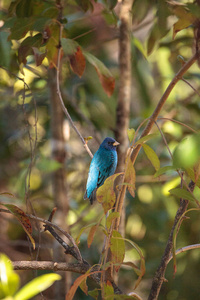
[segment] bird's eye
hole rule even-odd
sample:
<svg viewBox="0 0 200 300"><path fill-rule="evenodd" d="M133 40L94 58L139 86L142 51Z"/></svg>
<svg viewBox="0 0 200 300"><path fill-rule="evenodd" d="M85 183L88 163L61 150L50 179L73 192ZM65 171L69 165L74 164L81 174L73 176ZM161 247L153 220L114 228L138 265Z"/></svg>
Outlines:
<svg viewBox="0 0 200 300"><path fill-rule="evenodd" d="M113 143L109 142L108 141L108 145L111 145Z"/></svg>

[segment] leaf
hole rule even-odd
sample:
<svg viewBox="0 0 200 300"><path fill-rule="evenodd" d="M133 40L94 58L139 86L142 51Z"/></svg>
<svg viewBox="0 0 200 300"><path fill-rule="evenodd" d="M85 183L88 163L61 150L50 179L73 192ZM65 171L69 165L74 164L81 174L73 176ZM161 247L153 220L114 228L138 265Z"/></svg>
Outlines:
<svg viewBox="0 0 200 300"><path fill-rule="evenodd" d="M87 242L88 246L89 249L93 241L94 235L95 234L97 229L98 229L99 225L100 224L95 224L97 225L93 225L90 230L88 236Z"/></svg>
<svg viewBox="0 0 200 300"><path fill-rule="evenodd" d="M18 274L13 271L13 267L11 262L8 257L4 254L0 254L0 299L9 299L5 297L8 296L13 296L18 289L20 285L20 279Z"/></svg>
<svg viewBox="0 0 200 300"><path fill-rule="evenodd" d="M106 226L107 230L109 230L111 226L113 220L115 220L115 219L120 217L120 216L119 212L111 212L107 218L106 221Z"/></svg>
<svg viewBox="0 0 200 300"><path fill-rule="evenodd" d="M160 162L158 157L154 150L148 145L147 144L143 144L142 146L145 152L145 153L150 161L154 167L156 171L159 169L160 169Z"/></svg>
<svg viewBox="0 0 200 300"><path fill-rule="evenodd" d="M18 40L24 37L29 30L30 30L33 23L33 20L29 18L17 18L15 22L13 27L10 28L11 32L10 36L7 38L10 40Z"/></svg>
<svg viewBox="0 0 200 300"><path fill-rule="evenodd" d="M174 171L177 169L173 166L164 166L166 167L162 167L158 169L154 175L154 177L158 177L162 175L168 171Z"/></svg>
<svg viewBox="0 0 200 300"><path fill-rule="evenodd" d="M58 25L59 24L51 24L50 26L46 27L45 31L48 32L48 40L46 45L47 55L47 59L48 59L50 64L50 68L55 67L57 66L58 52L59 39L60 29Z"/></svg>
<svg viewBox="0 0 200 300"><path fill-rule="evenodd" d="M24 230L27 234L32 244L34 249L35 249L35 242L32 236L32 227L29 218L27 216L21 209L14 205L10 204L8 204L0 203L2 205L6 207L18 220L22 226Z"/></svg>
<svg viewBox="0 0 200 300"><path fill-rule="evenodd" d="M103 286L104 290L104 297L105 299L114 300L115 298L114 289L110 281L107 280L106 284L105 282Z"/></svg>
<svg viewBox="0 0 200 300"><path fill-rule="evenodd" d="M135 135L135 129L133 128L129 128L128 131L128 135L129 141L131 144L133 140Z"/></svg>
<svg viewBox="0 0 200 300"><path fill-rule="evenodd" d="M84 55L88 62L94 66L98 75L103 88L107 95L110 97L113 93L115 85L115 80L113 76L112 76L110 72L102 62L90 53L85 51L84 50Z"/></svg>
<svg viewBox="0 0 200 300"><path fill-rule="evenodd" d="M177 33L182 30L193 24L196 20L197 18L190 12L188 10L184 5L180 5L176 3L174 4L173 2L169 2L170 5L171 3L171 8L173 12L179 19L173 26L173 39L174 39Z"/></svg>
<svg viewBox="0 0 200 300"><path fill-rule="evenodd" d="M195 164L199 161L200 155L200 135L199 133L197 134L193 134L188 136L181 141L177 146L174 151L173 156L173 165L177 168L185 168L194 167Z"/></svg>
<svg viewBox="0 0 200 300"><path fill-rule="evenodd" d="M49 274L46 274L38 277L34 279L28 283L23 287L20 290L14 297L14 300L24 300L29 299L40 293L52 285L55 281L60 280L61 280L61 276L57 274L53 273Z"/></svg>
<svg viewBox="0 0 200 300"><path fill-rule="evenodd" d="M75 281L67 294L65 299L70 300L72 300L75 294L77 289L80 285L82 281L86 279L87 277L93 275L91 274L101 273L104 271L95 271L91 273L89 272L84 274L78 277Z"/></svg>
<svg viewBox="0 0 200 300"><path fill-rule="evenodd" d="M98 300L99 290L100 289L95 288L95 289L88 292L88 294L96 300Z"/></svg>
<svg viewBox="0 0 200 300"><path fill-rule="evenodd" d="M79 286L83 292L87 295L88 295L88 287L86 281L87 281L87 277L85 277L82 281Z"/></svg>
<svg viewBox="0 0 200 300"><path fill-rule="evenodd" d="M180 198L181 198L191 201L195 201L195 202L197 201L193 195L194 194L192 194L188 191L184 189L180 188L176 188L169 190L170 194L171 194Z"/></svg>
<svg viewBox="0 0 200 300"><path fill-rule="evenodd" d="M46 56L46 52L42 53L44 52L40 52L38 48L34 47L32 47L33 52L36 64L36 66L40 66L41 65L43 61Z"/></svg>
<svg viewBox="0 0 200 300"><path fill-rule="evenodd" d="M133 197L135 197L135 182L136 178L135 174L135 170L131 160L129 156L128 156L126 160L126 166L124 178L124 184L126 184L129 192L132 196Z"/></svg>
<svg viewBox="0 0 200 300"><path fill-rule="evenodd" d="M103 185L98 188L97 191L96 195L97 197L97 201L102 204L104 211L105 215L114 205L116 200L116 195L114 189L114 183L115 179L119 176L120 173L116 173L118 174L115 174L106 179Z"/></svg>
<svg viewBox="0 0 200 300"><path fill-rule="evenodd" d="M154 134L150 134L143 137L138 140L134 145L142 144L149 140L150 140L158 136L158 133L152 133Z"/></svg>
<svg viewBox="0 0 200 300"><path fill-rule="evenodd" d="M80 47L78 46L76 51L73 56L72 54L70 57L70 64L72 69L74 73L78 75L80 78L83 74L85 69L86 61L84 56L82 52Z"/></svg>
<svg viewBox="0 0 200 300"><path fill-rule="evenodd" d="M130 266L132 269L133 267L133 269L138 276L142 273L141 272L137 266L132 262L123 262L122 265Z"/></svg>
<svg viewBox="0 0 200 300"><path fill-rule="evenodd" d="M113 230L112 236L110 240L111 246L110 244L110 248L112 255L112 263L115 264L120 264L123 262L125 254L125 244L124 240L119 232L115 230ZM120 268L120 265L114 265L115 271L118 272Z"/></svg>
<svg viewBox="0 0 200 300"><path fill-rule="evenodd" d="M63 38L62 37L61 44L62 42L62 47L65 55L69 57L70 63L70 65L74 73L78 75L80 78L83 74L85 69L86 61L82 51L81 48L77 42L71 39Z"/></svg>
<svg viewBox="0 0 200 300"><path fill-rule="evenodd" d="M136 270L136 274L139 274L139 276L135 284L134 289L136 289L140 283L143 276L144 276L145 272L145 260L141 250L137 244L132 241L128 239L124 239L124 241L126 241L132 245L135 250L136 250L140 257L140 267L139 269L140 273L138 273L138 270L134 269L135 272Z"/></svg>
<svg viewBox="0 0 200 300"><path fill-rule="evenodd" d="M96 226L100 226L104 228L105 227L101 224L100 224L102 220L103 217L101 217L99 221L97 222L99 223L94 222L86 226L82 227L76 239L76 244L78 245L80 238L80 237L85 230L91 227Z"/></svg>
<svg viewBox="0 0 200 300"><path fill-rule="evenodd" d="M174 277L176 272L177 271L176 260L176 240L179 228L180 228L180 225L186 213L191 212L189 211L194 211L198 210L199 212L200 208L193 208L191 209L190 209L184 212L182 215L179 219L174 229L173 236L173 240L172 238L173 244L173 252L172 250L173 258L174 273Z"/></svg>

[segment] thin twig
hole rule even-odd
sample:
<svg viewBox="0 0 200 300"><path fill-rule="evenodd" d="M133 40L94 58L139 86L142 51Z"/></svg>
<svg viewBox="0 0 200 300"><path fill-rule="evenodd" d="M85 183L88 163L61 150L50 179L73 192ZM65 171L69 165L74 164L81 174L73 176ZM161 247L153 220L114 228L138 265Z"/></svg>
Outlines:
<svg viewBox="0 0 200 300"><path fill-rule="evenodd" d="M92 159L93 157L93 155L88 146L85 140L82 136L81 134L75 125L66 107L65 106L62 96L60 88L60 83L59 78L60 74L60 70L61 52L62 48L61 47L62 31L63 27L60 23L60 36L59 41L60 39L60 44L58 47L58 51L57 68L56 78L57 86L57 91L60 101L63 110L70 123L72 127L75 131L82 142L86 150L90 156Z"/></svg>
<svg viewBox="0 0 200 300"><path fill-rule="evenodd" d="M181 253L186 252L186 251L200 248L200 244L194 244L192 245L186 246L178 249L176 250L175 255L177 255ZM173 259L173 255L171 254L167 262L167 264Z"/></svg>

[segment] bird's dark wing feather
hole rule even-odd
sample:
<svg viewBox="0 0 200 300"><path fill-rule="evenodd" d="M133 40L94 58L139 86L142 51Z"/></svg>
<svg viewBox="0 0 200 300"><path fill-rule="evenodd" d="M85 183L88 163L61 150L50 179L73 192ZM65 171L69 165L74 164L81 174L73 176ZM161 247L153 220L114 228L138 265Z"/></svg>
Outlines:
<svg viewBox="0 0 200 300"><path fill-rule="evenodd" d="M110 166L109 166L104 169L100 171L99 172L97 184L97 187L101 186L104 182L106 178L107 179L109 177L110 173Z"/></svg>

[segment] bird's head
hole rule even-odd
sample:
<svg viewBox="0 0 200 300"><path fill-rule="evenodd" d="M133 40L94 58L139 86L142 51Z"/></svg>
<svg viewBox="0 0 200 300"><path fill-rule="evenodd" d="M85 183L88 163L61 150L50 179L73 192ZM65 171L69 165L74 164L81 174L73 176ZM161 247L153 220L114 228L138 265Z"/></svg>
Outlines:
<svg viewBox="0 0 200 300"><path fill-rule="evenodd" d="M119 144L116 140L110 137L106 137L108 138L105 138L103 142L101 143L100 147L103 148L107 149L108 150L115 150L116 148Z"/></svg>

